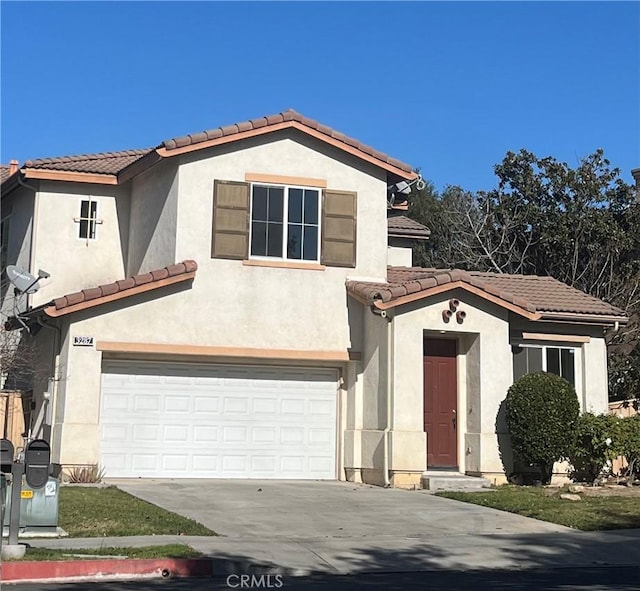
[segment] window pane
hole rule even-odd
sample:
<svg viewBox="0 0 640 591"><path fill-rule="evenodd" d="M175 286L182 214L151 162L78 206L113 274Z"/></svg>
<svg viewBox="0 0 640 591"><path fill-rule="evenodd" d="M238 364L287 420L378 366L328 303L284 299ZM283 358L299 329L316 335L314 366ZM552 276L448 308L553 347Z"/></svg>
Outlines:
<svg viewBox="0 0 640 591"><path fill-rule="evenodd" d="M575 355L573 349L560 349L561 361L561 375L575 387Z"/></svg>
<svg viewBox="0 0 640 591"><path fill-rule="evenodd" d="M314 190L305 190L304 203L304 223L318 225L318 192Z"/></svg>
<svg viewBox="0 0 640 591"><path fill-rule="evenodd" d="M89 216L89 201L83 200L81 203L81 210L80 217L83 218L88 218Z"/></svg>
<svg viewBox="0 0 640 591"><path fill-rule="evenodd" d="M267 187L253 186L252 213L252 220L257 221L266 221L267 217Z"/></svg>
<svg viewBox="0 0 640 591"><path fill-rule="evenodd" d="M278 257L283 257L282 248L282 241L283 223L269 223L267 233L267 256Z"/></svg>
<svg viewBox="0 0 640 591"><path fill-rule="evenodd" d="M93 201L90 204L90 215L91 221L90 219L89 226L90 238L94 239L96 230L96 223L95 221L97 217L97 202Z"/></svg>
<svg viewBox="0 0 640 591"><path fill-rule="evenodd" d="M266 256L266 240L267 224L264 222L252 222L251 255Z"/></svg>
<svg viewBox="0 0 640 591"><path fill-rule="evenodd" d="M283 222L283 201L284 189L277 187L269 187L268 210L268 220L271 222Z"/></svg>
<svg viewBox="0 0 640 591"><path fill-rule="evenodd" d="M289 205L288 218L289 222L302 223L302 213L303 193L303 189L295 189L293 188L289 190L289 200L288 207Z"/></svg>
<svg viewBox="0 0 640 591"><path fill-rule="evenodd" d="M318 228L315 226L304 226L303 260L317 260L318 242Z"/></svg>
<svg viewBox="0 0 640 591"><path fill-rule="evenodd" d="M546 370L548 373L552 373L559 376L561 375L560 368L560 350L556 348L548 347L546 350L546 358L547 366Z"/></svg>
<svg viewBox="0 0 640 591"><path fill-rule="evenodd" d="M519 346L512 346L513 362L513 376L514 382L520 378L527 374L527 349Z"/></svg>
<svg viewBox="0 0 640 591"><path fill-rule="evenodd" d="M542 371L542 349L540 348L526 347L527 355L527 373L534 373Z"/></svg>
<svg viewBox="0 0 640 591"><path fill-rule="evenodd" d="M79 233L79 237L82 238L87 238L88 236L88 222L86 219L80 221Z"/></svg>
<svg viewBox="0 0 640 591"><path fill-rule="evenodd" d="M288 228L287 257L291 259L302 259L302 225L289 224Z"/></svg>

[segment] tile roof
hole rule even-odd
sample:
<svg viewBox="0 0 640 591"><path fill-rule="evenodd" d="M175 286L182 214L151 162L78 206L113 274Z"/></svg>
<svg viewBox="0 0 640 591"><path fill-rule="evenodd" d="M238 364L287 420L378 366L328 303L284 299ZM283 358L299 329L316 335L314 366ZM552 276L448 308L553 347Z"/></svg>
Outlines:
<svg viewBox="0 0 640 591"><path fill-rule="evenodd" d="M53 170L69 172L79 172L99 174L116 174L129 165L138 160L153 150L151 147L147 149L131 150L90 154L85 154L30 160L24 163L24 168Z"/></svg>
<svg viewBox="0 0 640 591"><path fill-rule="evenodd" d="M514 275L452 269L388 267L387 283L377 283L354 281L347 281L347 289L349 293L361 300L371 304L378 302L391 304L402 297L416 294L415 299L428 296L437 287L451 283L462 282L530 313L539 313L541 318L550 318L556 315L566 314L581 316L598 316L615 317L624 322L625 316L622 310L550 277Z"/></svg>
<svg viewBox="0 0 640 591"><path fill-rule="evenodd" d="M218 127L205 131L163 141L162 146L167 150L172 150L250 131L272 126L290 121L293 121L358 150L383 162L389 164L406 172L412 172L413 168L409 165L378 151L373 148L303 115L291 109L280 113L229 125Z"/></svg>
<svg viewBox="0 0 640 591"><path fill-rule="evenodd" d="M151 288L166 279L189 274L197 271L197 263L191 259L172 265L124 279L75 292L55 299L50 304L58 311L68 307L117 294L121 297L127 297L127 291L131 291L135 288L146 285ZM161 287L164 283L156 286Z"/></svg>
<svg viewBox="0 0 640 591"><path fill-rule="evenodd" d="M10 174L10 166L8 165L0 165L0 183L4 182L5 180L9 178Z"/></svg>
<svg viewBox="0 0 640 591"><path fill-rule="evenodd" d="M430 229L416 221L404 215L394 215L388 217L388 236L393 237L418 238L427 239L431 233Z"/></svg>
<svg viewBox="0 0 640 591"><path fill-rule="evenodd" d="M288 122L295 122L347 147L355 149L374 159L408 173L413 173L412 167L356 140L291 110L280 113L216 128L206 131L166 140L154 148L150 148L112 152L82 154L30 160L24 163L24 168L31 169L115 175L141 158L157 150L164 149L166 156L171 156L172 150L250 131L263 129L268 132L268 127ZM7 180L3 166L1 182Z"/></svg>

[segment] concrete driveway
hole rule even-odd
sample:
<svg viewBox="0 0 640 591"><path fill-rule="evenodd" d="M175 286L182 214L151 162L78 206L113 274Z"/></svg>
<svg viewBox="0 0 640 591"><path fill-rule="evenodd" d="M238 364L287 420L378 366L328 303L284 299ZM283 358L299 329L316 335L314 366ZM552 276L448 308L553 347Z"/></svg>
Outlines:
<svg viewBox="0 0 640 591"><path fill-rule="evenodd" d="M567 528L487 508L436 497L425 491L408 491L332 481L182 480L123 479L109 481L127 492L166 509L196 520L225 537L248 540L302 540L336 538L431 538L459 534L533 533L564 532Z"/></svg>

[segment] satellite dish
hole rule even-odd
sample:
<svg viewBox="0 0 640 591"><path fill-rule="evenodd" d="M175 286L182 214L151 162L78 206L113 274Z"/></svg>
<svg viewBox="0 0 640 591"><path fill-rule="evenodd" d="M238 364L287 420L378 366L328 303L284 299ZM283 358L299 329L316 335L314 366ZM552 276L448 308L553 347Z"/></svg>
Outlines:
<svg viewBox="0 0 640 591"><path fill-rule="evenodd" d="M37 277L27 272L22 270L14 265L9 265L6 269L6 273L9 280L20 293L32 294L37 292L40 286L38 284L40 279L50 277L50 274L45 271L39 270Z"/></svg>

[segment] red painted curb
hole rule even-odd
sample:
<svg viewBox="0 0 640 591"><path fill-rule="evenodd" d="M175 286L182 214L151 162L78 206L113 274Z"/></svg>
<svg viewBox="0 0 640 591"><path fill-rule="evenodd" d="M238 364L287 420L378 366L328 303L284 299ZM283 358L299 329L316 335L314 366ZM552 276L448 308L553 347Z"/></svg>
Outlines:
<svg viewBox="0 0 640 591"><path fill-rule="evenodd" d="M162 576L169 577L212 576L213 569L211 560L203 559L113 559L91 560L57 561L26 561L4 562L0 567L0 581L6 582L15 581L37 581L85 577L131 576Z"/></svg>

